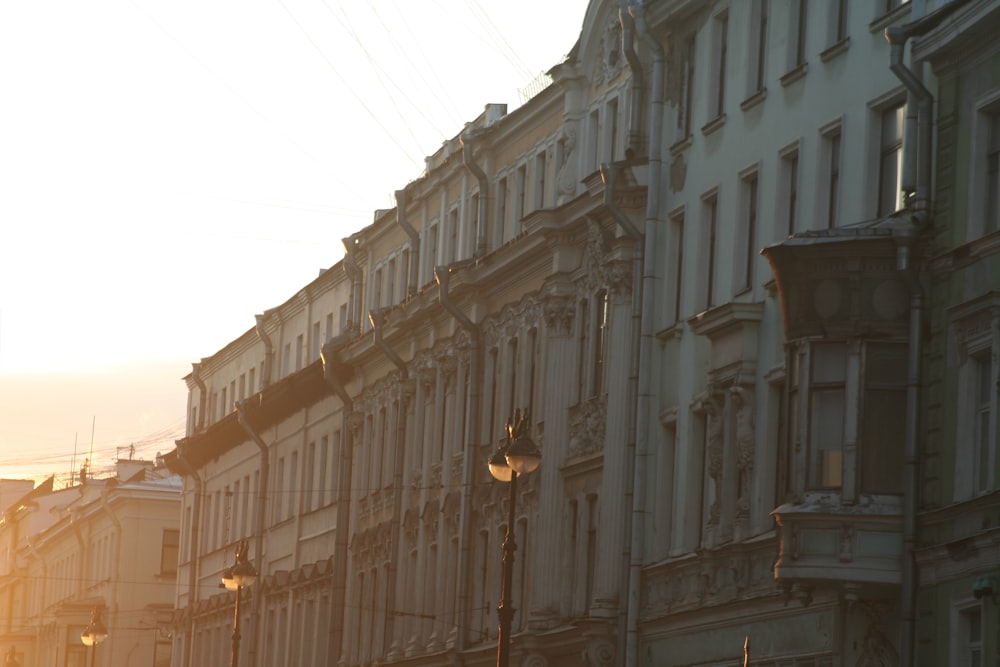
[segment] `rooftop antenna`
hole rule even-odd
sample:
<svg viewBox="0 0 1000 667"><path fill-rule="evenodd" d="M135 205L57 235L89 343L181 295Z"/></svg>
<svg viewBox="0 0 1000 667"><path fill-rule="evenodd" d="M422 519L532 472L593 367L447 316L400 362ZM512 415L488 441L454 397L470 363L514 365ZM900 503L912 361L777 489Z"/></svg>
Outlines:
<svg viewBox="0 0 1000 667"><path fill-rule="evenodd" d="M92 462L93 460L94 435L96 426L96 414L92 419L92 431L90 448L89 461Z"/></svg>
<svg viewBox="0 0 1000 667"><path fill-rule="evenodd" d="M71 463L70 478L71 480L75 479L76 470L75 469L75 461L77 453L78 441L78 432L74 432L74 446L73 455L71 459Z"/></svg>

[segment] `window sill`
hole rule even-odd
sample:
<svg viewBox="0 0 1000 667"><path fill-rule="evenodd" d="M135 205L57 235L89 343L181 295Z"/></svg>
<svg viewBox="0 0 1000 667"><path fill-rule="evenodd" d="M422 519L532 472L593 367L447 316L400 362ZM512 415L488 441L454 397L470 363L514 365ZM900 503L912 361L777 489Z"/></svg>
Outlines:
<svg viewBox="0 0 1000 667"><path fill-rule="evenodd" d="M822 62L827 62L847 51L850 43L850 37L846 37L841 40L833 44L820 53L820 58Z"/></svg>
<svg viewBox="0 0 1000 667"><path fill-rule="evenodd" d="M694 137L690 134L688 134L679 140L673 143L669 148L670 155L675 155L685 150L691 146Z"/></svg>
<svg viewBox="0 0 1000 667"><path fill-rule="evenodd" d="M677 322L659 331L655 334L657 339L661 341L667 341L672 339L677 340L681 338L685 328L684 321L678 320Z"/></svg>
<svg viewBox="0 0 1000 667"><path fill-rule="evenodd" d="M767 90L766 88L762 88L755 92L749 97L740 103L741 110L745 112L763 102L766 97Z"/></svg>
<svg viewBox="0 0 1000 667"><path fill-rule="evenodd" d="M720 128L725 124L727 114L723 113L702 126L701 130L702 134L707 136Z"/></svg>
<svg viewBox="0 0 1000 667"><path fill-rule="evenodd" d="M906 1L901 4L897 7L878 17L869 24L869 29L870 33L875 34L883 32L885 28L906 16L910 14L912 2Z"/></svg>
<svg viewBox="0 0 1000 667"><path fill-rule="evenodd" d="M805 77L807 70L807 63L803 62L787 72L787 73L780 77L779 81L782 86L785 87Z"/></svg>

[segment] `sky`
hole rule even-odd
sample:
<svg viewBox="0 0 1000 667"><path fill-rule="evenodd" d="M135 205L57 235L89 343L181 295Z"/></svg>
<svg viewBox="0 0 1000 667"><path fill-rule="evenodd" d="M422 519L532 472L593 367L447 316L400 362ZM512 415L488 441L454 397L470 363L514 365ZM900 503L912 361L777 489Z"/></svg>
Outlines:
<svg viewBox="0 0 1000 667"><path fill-rule="evenodd" d="M57 473L61 482L88 457L98 468L130 455L151 459L183 437L187 390L182 379L195 361L211 355L252 327L255 315L282 303L343 256L342 238L371 222L376 209L393 208L393 192L421 175L425 159L493 102L517 108L537 77L562 60L579 36L587 0L132 0L7 0L0 4L0 478L38 478Z"/></svg>

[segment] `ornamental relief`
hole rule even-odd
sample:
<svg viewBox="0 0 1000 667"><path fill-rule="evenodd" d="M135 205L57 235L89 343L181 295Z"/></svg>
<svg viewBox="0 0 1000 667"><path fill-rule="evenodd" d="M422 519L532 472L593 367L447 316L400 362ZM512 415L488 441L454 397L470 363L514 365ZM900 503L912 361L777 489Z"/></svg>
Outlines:
<svg viewBox="0 0 1000 667"><path fill-rule="evenodd" d="M544 318L547 334L558 337L569 337L573 332L576 309L576 303L574 298L567 296L552 296L545 299L543 306Z"/></svg>
<svg viewBox="0 0 1000 667"><path fill-rule="evenodd" d="M595 87L603 83L610 82L622 71L624 60L622 53L622 30L620 21L616 18L609 20L599 42L599 59L595 59L591 80Z"/></svg>
<svg viewBox="0 0 1000 667"><path fill-rule="evenodd" d="M584 256L581 266L583 277L577 284L577 294L582 297L588 297L598 291L605 289L615 296L630 297L632 288L632 265L631 261L610 259L610 245L608 234L596 220L587 217L587 237Z"/></svg>
<svg viewBox="0 0 1000 667"><path fill-rule="evenodd" d="M605 399L597 397L570 408L568 429L569 439L568 459L573 459L582 457L599 452L604 449L607 414L607 407Z"/></svg>
<svg viewBox="0 0 1000 667"><path fill-rule="evenodd" d="M753 552L728 555L721 553L717 556L700 558L660 568L647 576L643 587L644 593L641 603L641 619L658 618L668 614L688 611L709 605L713 606L757 596L772 596L776 589L772 570L773 560L773 542L769 540Z"/></svg>
<svg viewBox="0 0 1000 667"><path fill-rule="evenodd" d="M537 327L542 318L543 306L536 293L522 297L520 303L504 305L498 313L487 316L482 323L483 340L487 348L496 346L499 342L515 338L523 332Z"/></svg>

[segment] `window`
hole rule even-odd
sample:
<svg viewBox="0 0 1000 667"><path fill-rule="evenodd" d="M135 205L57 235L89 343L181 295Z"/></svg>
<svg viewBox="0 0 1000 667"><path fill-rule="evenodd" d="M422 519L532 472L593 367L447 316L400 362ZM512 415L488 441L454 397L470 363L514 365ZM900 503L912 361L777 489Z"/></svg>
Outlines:
<svg viewBox="0 0 1000 667"><path fill-rule="evenodd" d="M546 171L547 167L546 152L543 150L536 155L534 163L534 200L533 205L535 209L541 209L545 207L546 203Z"/></svg>
<svg viewBox="0 0 1000 667"><path fill-rule="evenodd" d="M951 646L952 650L952 659L948 663L960 667L980 667L984 664L983 655L983 623L982 604L969 599L963 602L961 608L953 609L951 635L954 639Z"/></svg>
<svg viewBox="0 0 1000 667"><path fill-rule="evenodd" d="M524 217L526 213L526 205L527 169L526 165L522 165L517 168L515 175L515 204L514 229L519 230L520 226L520 222ZM516 230L513 235L518 233Z"/></svg>
<svg viewBox="0 0 1000 667"><path fill-rule="evenodd" d="M320 358L321 332L321 323L317 321L313 323L312 334L310 342L310 355L309 357L310 361L314 361ZM242 378L241 380L241 386L242 384Z"/></svg>
<svg viewBox="0 0 1000 667"><path fill-rule="evenodd" d="M295 370L298 371L302 369L304 360L304 351L305 349L304 334L299 334L296 339L296 361Z"/></svg>
<svg viewBox="0 0 1000 667"><path fill-rule="evenodd" d="M702 233L701 264L703 273L700 282L703 291L701 302L705 311L716 305L714 300L717 243L718 211L718 192L714 189L712 192L702 197Z"/></svg>
<svg viewBox="0 0 1000 667"><path fill-rule="evenodd" d="M886 415L904 415L906 410L906 381L907 377L906 346L895 344L869 342L864 349L864 370L860 484L862 492L898 494L903 492L902 466L896 463L904 461L904 430L900 428L898 420L886 419Z"/></svg>
<svg viewBox="0 0 1000 667"><path fill-rule="evenodd" d="M674 324L680 322L682 311L682 298L684 226L685 212L683 208L671 214L669 220L667 247L668 256L667 263L667 275L673 279L673 285L669 285L665 291L669 300L665 310L672 318L669 324Z"/></svg>
<svg viewBox="0 0 1000 667"><path fill-rule="evenodd" d="M788 70L792 71L806 64L806 41L808 21L808 0L792 0L789 5L788 24L789 29L788 50ZM835 1L830 4L837 4Z"/></svg>
<svg viewBox="0 0 1000 667"><path fill-rule="evenodd" d="M984 190L986 199L984 228L987 233L1000 229L1000 110L996 110L986 115L989 135L985 163L986 182Z"/></svg>
<svg viewBox="0 0 1000 667"><path fill-rule="evenodd" d="M828 49L836 46L848 39L848 0L830 0L827 4L829 13L827 25L829 30L828 37Z"/></svg>
<svg viewBox="0 0 1000 667"><path fill-rule="evenodd" d="M839 488L843 480L843 453L847 351L845 343L817 343L812 346L810 363L809 428L810 459L808 464L809 488Z"/></svg>
<svg viewBox="0 0 1000 667"><path fill-rule="evenodd" d="M385 305L392 306L396 300L396 259L390 259L387 264L386 269L386 294ZM318 322L317 324L317 336L318 334ZM318 354L313 358L318 358Z"/></svg>
<svg viewBox="0 0 1000 667"><path fill-rule="evenodd" d="M750 85L749 95L764 91L766 87L766 64L769 0L753 0L750 6L751 10L751 30L749 44L748 62L750 67L748 75L748 81Z"/></svg>
<svg viewBox="0 0 1000 667"><path fill-rule="evenodd" d="M970 140L969 187L967 230L968 241L1000 229L1000 92L993 92L979 107L973 119L973 131Z"/></svg>
<svg viewBox="0 0 1000 667"><path fill-rule="evenodd" d="M689 137L692 132L692 121L691 123L693 100L694 70L695 42L695 36L692 34L683 41L681 57L679 86L680 90L680 100L677 106L676 122L677 136L678 141Z"/></svg>
<svg viewBox="0 0 1000 667"><path fill-rule="evenodd" d="M904 419L906 411L907 346L901 342L866 340L839 341L826 340L804 343L790 356L787 383L789 411L787 449L787 474L795 475L797 452L803 449L805 478L793 484L793 492L804 482L804 490L839 491L844 504L856 502L861 494L901 494L903 490Z"/></svg>
<svg viewBox="0 0 1000 667"><path fill-rule="evenodd" d="M990 445L991 435L990 423L992 408L992 393L993 384L992 361L987 350L976 354L971 361L971 373L974 384L973 415L974 468L975 490L980 493L989 490L989 477L991 449Z"/></svg>
<svg viewBox="0 0 1000 667"><path fill-rule="evenodd" d="M507 196L508 186L507 177L500 179L497 184L495 228L494 231L494 248L500 247L506 241L505 230L507 222Z"/></svg>
<svg viewBox="0 0 1000 667"><path fill-rule="evenodd" d="M607 135L606 142L607 157L608 161L613 161L617 159L618 149L618 128L619 102L617 96L608 101L606 108L606 133Z"/></svg>
<svg viewBox="0 0 1000 667"><path fill-rule="evenodd" d="M715 65L715 86L712 93L712 104L713 118L720 118L724 115L725 107L726 72L728 49L728 13L723 13L715 17L713 24L714 53Z"/></svg>
<svg viewBox="0 0 1000 667"><path fill-rule="evenodd" d="M333 325L333 312L326 314L325 323L325 341L330 341L335 336Z"/></svg>
<svg viewBox="0 0 1000 667"><path fill-rule="evenodd" d="M227 388L223 387L221 391L220 414L220 419L224 417L228 411L227 392Z"/></svg>
<svg viewBox="0 0 1000 667"><path fill-rule="evenodd" d="M609 302L608 293L602 290L595 298L596 309L594 323L594 348L592 354L593 363L591 395L596 397L601 396L604 390L604 384L607 350L607 338L609 318Z"/></svg>
<svg viewBox="0 0 1000 667"><path fill-rule="evenodd" d="M479 230L480 200L480 196L478 192L474 192L469 198L468 211L466 218L468 222L465 226L465 239L464 247L465 257L473 257L476 252L477 235ZM406 275L406 271L405 267L407 262L408 251L404 250L402 263L403 267L403 280L405 285ZM403 291L405 297L406 292L405 287Z"/></svg>
<svg viewBox="0 0 1000 667"><path fill-rule="evenodd" d="M448 265L452 264L457 259L458 247L459 219L459 213L458 208L454 208L448 213L444 253L444 263ZM387 303L391 303L392 296L391 292Z"/></svg>
<svg viewBox="0 0 1000 667"><path fill-rule="evenodd" d="M438 227L436 223L432 223L428 229L427 238L426 256L427 262L427 282L434 282L434 269L438 262Z"/></svg>
<svg viewBox="0 0 1000 667"><path fill-rule="evenodd" d="M948 309L952 322L949 337L954 343L950 356L953 362L957 387L954 406L956 411L954 489L954 500L963 500L995 489L996 444L998 379L997 352L1000 347L1000 292L994 291Z"/></svg>
<svg viewBox="0 0 1000 667"><path fill-rule="evenodd" d="M778 201L779 209L778 214L784 218L778 222L780 230L787 236L795 235L798 219L799 193L799 154L798 143L782 151L780 155L781 160L780 165Z"/></svg>
<svg viewBox="0 0 1000 667"><path fill-rule="evenodd" d="M599 146L600 146L600 119L599 110L595 109L590 112L588 120L588 139L587 143L588 161L592 168L596 170L600 168L600 162L601 158Z"/></svg>
<svg viewBox="0 0 1000 667"><path fill-rule="evenodd" d="M328 478L327 480L329 458L330 454L329 449L329 439L327 435L322 435L320 442L320 447L318 467L318 506L322 507L326 505L328 501Z"/></svg>
<svg viewBox="0 0 1000 667"><path fill-rule="evenodd" d="M282 369L282 378L288 375L290 371L291 367L291 343L286 343L283 350Z"/></svg>
<svg viewBox="0 0 1000 667"><path fill-rule="evenodd" d="M839 214L841 190L840 176L841 160L842 132L840 122L836 123L821 131L822 136L821 155L821 176L822 182L825 186L824 198L825 208L825 223L827 228L837 227Z"/></svg>
<svg viewBox="0 0 1000 667"><path fill-rule="evenodd" d="M904 113L905 105L901 104L879 111L880 129L880 151L879 160L877 216L886 216L902 208L903 204L902 193L902 173Z"/></svg>
<svg viewBox="0 0 1000 667"><path fill-rule="evenodd" d="M176 529L165 529L162 533L160 575L175 575L177 571L180 543L180 531Z"/></svg>
<svg viewBox="0 0 1000 667"><path fill-rule="evenodd" d="M248 372L248 389L250 396L257 392L255 386L256 378L255 379L256 372L256 368L250 368Z"/></svg>
<svg viewBox="0 0 1000 667"><path fill-rule="evenodd" d="M753 270L756 257L758 220L759 212L759 175L756 167L741 175L740 214L740 226L737 230L736 252L734 258L733 288L735 294L753 287Z"/></svg>
<svg viewBox="0 0 1000 667"><path fill-rule="evenodd" d="M338 312L339 328L339 333L343 333L346 332L348 325L348 311L347 304L340 304Z"/></svg>

